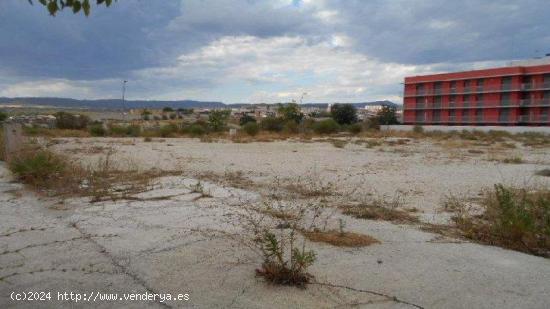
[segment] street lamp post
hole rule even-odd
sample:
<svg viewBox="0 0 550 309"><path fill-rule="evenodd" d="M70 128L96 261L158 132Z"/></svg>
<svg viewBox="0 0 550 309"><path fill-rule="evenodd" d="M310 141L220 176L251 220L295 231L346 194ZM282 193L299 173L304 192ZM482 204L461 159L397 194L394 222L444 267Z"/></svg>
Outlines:
<svg viewBox="0 0 550 309"><path fill-rule="evenodd" d="M123 119L125 119L125 101L126 83L128 82L127 80L123 80L122 91L122 111Z"/></svg>

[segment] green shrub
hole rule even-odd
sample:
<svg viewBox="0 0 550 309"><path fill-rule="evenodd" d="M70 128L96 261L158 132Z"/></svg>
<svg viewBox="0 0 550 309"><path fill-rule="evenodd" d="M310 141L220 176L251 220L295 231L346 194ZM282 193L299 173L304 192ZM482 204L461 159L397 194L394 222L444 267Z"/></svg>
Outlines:
<svg viewBox="0 0 550 309"><path fill-rule="evenodd" d="M59 112L55 114L56 120L56 127L60 129L66 129L81 130L86 128L89 122L89 118L84 115L75 115L70 113L64 112Z"/></svg>
<svg viewBox="0 0 550 309"><path fill-rule="evenodd" d="M230 110L214 110L210 112L208 122L210 129L215 132L219 132L225 130L227 125L228 120L230 115Z"/></svg>
<svg viewBox="0 0 550 309"><path fill-rule="evenodd" d="M168 125L164 125L160 128L159 133L161 137L172 137L177 133L178 129L178 127L174 124L166 124Z"/></svg>
<svg viewBox="0 0 550 309"><path fill-rule="evenodd" d="M63 158L48 151L44 150L27 150L15 158L10 163L10 168L17 177L25 183L37 186L42 185L46 186L51 184L51 180L55 179L66 172L67 166Z"/></svg>
<svg viewBox="0 0 550 309"><path fill-rule="evenodd" d="M243 115L239 120L239 124L242 126L249 122L253 122L255 123L257 122L255 118L249 115Z"/></svg>
<svg viewBox="0 0 550 309"><path fill-rule="evenodd" d="M91 126L90 126L89 130L91 135L94 136L98 137L99 136L105 136L107 132L103 126L102 124L95 124Z"/></svg>
<svg viewBox="0 0 550 309"><path fill-rule="evenodd" d="M337 122L335 120L331 119L327 119L315 123L313 127L313 130L318 134L328 134L335 133L339 131L339 126Z"/></svg>
<svg viewBox="0 0 550 309"><path fill-rule="evenodd" d="M481 205L484 211L481 216L464 212L453 218L466 237L488 244L497 245L546 257L550 257L550 190L530 190L507 187L497 183L492 191L486 193Z"/></svg>
<svg viewBox="0 0 550 309"><path fill-rule="evenodd" d="M134 137L138 137L140 136L142 131L141 126L137 125L129 125L126 129L126 134L129 136Z"/></svg>
<svg viewBox="0 0 550 309"><path fill-rule="evenodd" d="M248 135L253 136L257 135L259 131L259 127L257 123L255 122L246 122L242 127L242 128Z"/></svg>
<svg viewBox="0 0 550 309"><path fill-rule="evenodd" d="M125 127L116 125L113 125L109 126L109 135L116 136L125 136L127 131Z"/></svg>
<svg viewBox="0 0 550 309"><path fill-rule="evenodd" d="M347 129L350 133L357 134L361 132L362 131L362 127L361 124L356 123L348 126Z"/></svg>
<svg viewBox="0 0 550 309"><path fill-rule="evenodd" d="M347 124L351 124L357 122L357 112L355 107L351 104L334 104L331 108L331 116L338 124L342 125Z"/></svg>
<svg viewBox="0 0 550 309"><path fill-rule="evenodd" d="M8 117L8 114L2 111L0 111L0 122L1 122L5 121Z"/></svg>
<svg viewBox="0 0 550 309"><path fill-rule="evenodd" d="M424 128L420 125L415 125L413 128L413 132L417 134L423 134L424 132Z"/></svg>
<svg viewBox="0 0 550 309"><path fill-rule="evenodd" d="M287 133L295 134L299 132L299 126L294 120L290 120L285 122L283 127L283 131Z"/></svg>
<svg viewBox="0 0 550 309"><path fill-rule="evenodd" d="M380 129L380 127L379 118L375 117L374 117L367 119L364 123L365 129L368 130L375 131L379 131Z"/></svg>
<svg viewBox="0 0 550 309"><path fill-rule="evenodd" d="M279 132L283 130L284 125L284 121L282 118L278 117L267 117L262 120L260 124L261 129L268 131L275 132Z"/></svg>
<svg viewBox="0 0 550 309"><path fill-rule="evenodd" d="M187 131L190 135L195 136L201 136L205 134L206 133L206 129L202 126L199 124L193 124L187 128Z"/></svg>

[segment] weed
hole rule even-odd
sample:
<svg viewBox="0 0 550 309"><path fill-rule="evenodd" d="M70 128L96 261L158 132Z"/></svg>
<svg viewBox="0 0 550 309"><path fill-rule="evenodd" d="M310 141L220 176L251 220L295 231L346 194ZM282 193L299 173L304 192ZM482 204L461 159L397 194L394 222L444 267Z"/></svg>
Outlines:
<svg viewBox="0 0 550 309"><path fill-rule="evenodd" d="M424 133L424 129L423 127L419 125L415 125L413 128L413 133L418 134L422 134Z"/></svg>
<svg viewBox="0 0 550 309"><path fill-rule="evenodd" d="M320 242L327 243L334 246L343 247L364 247L381 242L370 236L356 233L339 231L316 231L308 232L306 231L302 232L305 237L311 241L316 242Z"/></svg>
<svg viewBox="0 0 550 309"><path fill-rule="evenodd" d="M535 173L535 175L547 177L550 177L550 169L542 169L544 170L540 170Z"/></svg>
<svg viewBox="0 0 550 309"><path fill-rule="evenodd" d="M354 205L346 205L341 207L345 215L350 215L356 218L376 220L392 221L396 222L405 223L418 222L418 218L412 215L408 212L400 209L403 203L404 198L398 190L390 200L384 197L374 198L365 198L365 200L358 204Z"/></svg>
<svg viewBox="0 0 550 309"><path fill-rule="evenodd" d="M381 142L377 140L371 139L370 139L366 141L366 148L372 148L377 146L381 146Z"/></svg>
<svg viewBox="0 0 550 309"><path fill-rule="evenodd" d="M501 160L500 161L500 162L508 164L519 164L524 163L524 161L521 157L517 156L512 156L514 157L508 157Z"/></svg>
<svg viewBox="0 0 550 309"><path fill-rule="evenodd" d="M293 246L295 237L293 232L290 241L290 258L285 258L285 247L281 240L273 233L269 232L265 232L262 241L262 250L264 254L264 261L261 268L256 269L256 274L262 277L267 281L272 283L284 285L290 285L302 287L309 283L312 277L306 270L316 261L316 255L314 251L305 249L305 247L299 248Z"/></svg>
<svg viewBox="0 0 550 309"><path fill-rule="evenodd" d="M334 147L339 148L345 148L348 142L344 140L335 139L331 139L330 141Z"/></svg>
<svg viewBox="0 0 550 309"><path fill-rule="evenodd" d="M541 256L550 257L550 193L549 189L535 190L520 189L497 184L492 191L486 191L484 199L480 203L483 212L479 215L473 214L469 211L462 211L453 219L465 237L487 244L496 245Z"/></svg>
<svg viewBox="0 0 550 309"><path fill-rule="evenodd" d="M242 126L243 130L249 135L251 136L255 136L258 134L259 130L259 125L255 122L253 122L249 121Z"/></svg>

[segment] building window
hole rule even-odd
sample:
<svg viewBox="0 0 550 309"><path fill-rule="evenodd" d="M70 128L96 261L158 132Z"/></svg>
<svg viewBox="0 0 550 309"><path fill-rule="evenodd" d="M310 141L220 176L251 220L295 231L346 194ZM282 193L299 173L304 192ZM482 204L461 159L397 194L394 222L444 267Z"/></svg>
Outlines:
<svg viewBox="0 0 550 309"><path fill-rule="evenodd" d="M482 122L483 120L483 113L481 109L477 109L476 111L475 109L475 114L476 122Z"/></svg>
<svg viewBox="0 0 550 309"><path fill-rule="evenodd" d="M425 118L425 112L423 111L416 111L415 116L416 123L417 122L424 122Z"/></svg>
<svg viewBox="0 0 550 309"><path fill-rule="evenodd" d="M471 99L470 95L463 95L463 105L464 107L468 107L470 105L470 101Z"/></svg>
<svg viewBox="0 0 550 309"><path fill-rule="evenodd" d="M511 90L512 82L512 77L508 76L510 77L503 77L501 80L501 89L504 90Z"/></svg>
<svg viewBox="0 0 550 309"><path fill-rule="evenodd" d="M464 92L469 92L471 91L470 86L471 86L471 82L469 80L465 80L464 83Z"/></svg>
<svg viewBox="0 0 550 309"><path fill-rule="evenodd" d="M477 89L475 90L479 91L483 91L484 87L484 79L478 79L476 83L476 87Z"/></svg>
<svg viewBox="0 0 550 309"><path fill-rule="evenodd" d="M442 98L441 96L437 96L435 97L434 98L434 108L441 108L442 102Z"/></svg>
<svg viewBox="0 0 550 309"><path fill-rule="evenodd" d="M476 106L480 107L483 106L483 102L484 96L483 94L477 94L476 97Z"/></svg>
<svg viewBox="0 0 550 309"><path fill-rule="evenodd" d="M417 97L416 100L416 108L425 108L425 106L426 98L424 97Z"/></svg>
<svg viewBox="0 0 550 309"><path fill-rule="evenodd" d="M511 94L509 93L502 93L501 96L501 105L504 106L509 106L511 102Z"/></svg>
<svg viewBox="0 0 550 309"><path fill-rule="evenodd" d="M541 111L540 117L541 121L548 121L549 119L550 108L546 107L544 108L542 108Z"/></svg>
<svg viewBox="0 0 550 309"><path fill-rule="evenodd" d="M508 109L501 109L499 112L499 122L504 123L508 122L509 120L510 110Z"/></svg>
<svg viewBox="0 0 550 309"><path fill-rule="evenodd" d="M434 83L434 94L441 94L442 92L442 82L438 82Z"/></svg>
<svg viewBox="0 0 550 309"><path fill-rule="evenodd" d="M435 110L433 116L433 121L436 122L440 122L441 118L441 110Z"/></svg>
<svg viewBox="0 0 550 309"><path fill-rule="evenodd" d="M468 110L462 110L462 115L461 117L463 122L465 122L469 121L469 114Z"/></svg>
<svg viewBox="0 0 550 309"><path fill-rule="evenodd" d="M417 84L416 87L416 94L419 95L424 95L425 91L424 90L424 84Z"/></svg>
<svg viewBox="0 0 550 309"><path fill-rule="evenodd" d="M456 110L450 110L449 113L449 121L456 121Z"/></svg>
<svg viewBox="0 0 550 309"><path fill-rule="evenodd" d="M456 91L457 84L456 81L451 81L450 84L450 91L451 93L455 93Z"/></svg>
<svg viewBox="0 0 550 309"><path fill-rule="evenodd" d="M455 95L451 95L450 97L449 95L449 107L455 107L456 100L456 96Z"/></svg>

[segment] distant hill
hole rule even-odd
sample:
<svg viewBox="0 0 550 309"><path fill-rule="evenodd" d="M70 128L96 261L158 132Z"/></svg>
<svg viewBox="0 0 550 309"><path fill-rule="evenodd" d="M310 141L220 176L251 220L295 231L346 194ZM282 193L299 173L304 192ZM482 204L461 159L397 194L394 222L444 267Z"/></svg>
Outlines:
<svg viewBox="0 0 550 309"><path fill-rule="evenodd" d="M364 108L365 106L374 105L383 105L396 108L400 108L403 106L387 100L382 100L384 101L363 102L359 103L349 103L355 106L357 108ZM304 103L301 106L310 107L327 108L329 103ZM229 106L234 107L238 107L250 105L251 104L243 103L236 103L232 104L229 104ZM334 103L330 103L331 104L336 104Z"/></svg>
<svg viewBox="0 0 550 309"><path fill-rule="evenodd" d="M249 105L244 103L225 104L221 102L213 101L199 101L189 100L169 101L147 100L125 100L123 104L122 99L77 100L79 99L44 97L22 97L14 98L0 97L0 106L5 105L45 106L63 108L74 108L97 109L109 110L118 109L149 108L153 109L157 108L170 107L175 109L180 108L212 108L239 107ZM351 103L358 108L363 108L368 105L384 105L399 108L402 106L386 100L380 101L356 103ZM304 103L303 106L312 107L326 108L329 103Z"/></svg>
<svg viewBox="0 0 550 309"><path fill-rule="evenodd" d="M156 108L171 107L175 109L180 108L222 108L227 106L221 102L198 101L190 100L172 101L140 100L125 100L123 104L122 99L81 100L66 98L34 97L24 98L12 98L0 97L0 105L13 104L19 104L31 106L45 106L71 108L104 109L124 109L141 108Z"/></svg>

